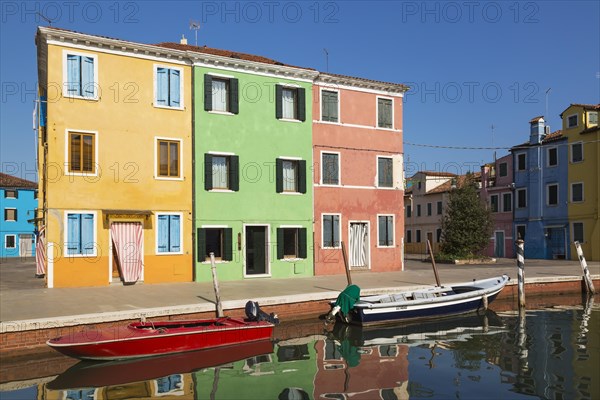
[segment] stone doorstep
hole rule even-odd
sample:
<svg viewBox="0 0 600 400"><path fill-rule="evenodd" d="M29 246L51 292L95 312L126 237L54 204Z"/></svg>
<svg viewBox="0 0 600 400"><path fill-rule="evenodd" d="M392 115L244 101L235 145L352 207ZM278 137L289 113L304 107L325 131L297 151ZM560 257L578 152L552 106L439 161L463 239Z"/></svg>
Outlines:
<svg viewBox="0 0 600 400"><path fill-rule="evenodd" d="M215 303L203 303L177 306L98 313L35 319L0 322L0 334L35 330L50 329L73 326L113 322L125 320L138 320L142 318L152 318L177 315L182 315L215 311ZM260 306L274 306L307 302L324 301L331 301L336 299L340 292L335 291L328 291L294 295L263 298L256 299ZM565 282L582 282L582 276L564 276L562 277L551 277L525 278L525 285L535 285ZM364 289L360 291L365 295L384 294L394 293L400 291L413 291L431 287L431 285L421 285L401 288L395 287ZM222 302L223 310L235 310L244 309L247 300L231 300ZM511 279L506 286L513 286L518 284L517 279ZM596 281L600 280L600 275L593 275L592 280Z"/></svg>

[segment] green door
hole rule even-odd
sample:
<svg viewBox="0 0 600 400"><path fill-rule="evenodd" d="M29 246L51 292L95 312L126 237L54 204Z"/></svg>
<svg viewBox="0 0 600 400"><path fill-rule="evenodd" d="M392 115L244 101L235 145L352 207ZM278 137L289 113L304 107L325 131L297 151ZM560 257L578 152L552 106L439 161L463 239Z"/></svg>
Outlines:
<svg viewBox="0 0 600 400"><path fill-rule="evenodd" d="M250 275L267 274L267 259L266 255L268 254L267 247L267 227L263 226L247 226L245 231L246 237L246 249L245 253L246 263L246 274Z"/></svg>

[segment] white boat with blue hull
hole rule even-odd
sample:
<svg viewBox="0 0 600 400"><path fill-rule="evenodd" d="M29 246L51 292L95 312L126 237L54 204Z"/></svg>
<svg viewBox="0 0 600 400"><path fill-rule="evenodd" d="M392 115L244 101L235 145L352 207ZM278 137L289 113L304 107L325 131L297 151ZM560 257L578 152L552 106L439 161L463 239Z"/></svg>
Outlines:
<svg viewBox="0 0 600 400"><path fill-rule="evenodd" d="M332 309L327 318L332 319L337 315L343 322L362 325L380 324L428 318L433 318L470 313L487 308L489 303L494 300L510 279L506 274L501 276L469 282L431 288L387 294L359 297L360 289L354 285L348 286L340 295L336 301L331 303Z"/></svg>

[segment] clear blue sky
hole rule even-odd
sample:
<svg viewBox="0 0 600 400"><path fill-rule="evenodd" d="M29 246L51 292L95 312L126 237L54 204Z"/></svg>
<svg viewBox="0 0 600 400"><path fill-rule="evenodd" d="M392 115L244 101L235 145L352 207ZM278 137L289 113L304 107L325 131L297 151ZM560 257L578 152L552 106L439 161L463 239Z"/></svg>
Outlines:
<svg viewBox="0 0 600 400"><path fill-rule="evenodd" d="M511 147L528 139L528 121L534 116L546 114L546 98L548 113L547 120L553 130L560 129L560 113L571 103L600 103L600 7L598 1L379 1L329 1L179 2L115 2L55 1L43 2L1 1L0 61L1 102L0 117L0 152L2 171L34 180L35 148L32 115L37 79L34 37L37 25L48 25L35 12L41 13L53 20L53 26L144 43L178 41L183 33L193 45L194 33L188 28L191 20L201 22L197 44L266 56L289 64L326 70L325 48L329 51L329 72L411 85L413 89L405 97L404 120L404 141L410 143L482 147ZM493 159L493 150L458 150L425 148L406 145L407 175L425 169L463 173ZM498 157L506 154L506 150L498 150Z"/></svg>

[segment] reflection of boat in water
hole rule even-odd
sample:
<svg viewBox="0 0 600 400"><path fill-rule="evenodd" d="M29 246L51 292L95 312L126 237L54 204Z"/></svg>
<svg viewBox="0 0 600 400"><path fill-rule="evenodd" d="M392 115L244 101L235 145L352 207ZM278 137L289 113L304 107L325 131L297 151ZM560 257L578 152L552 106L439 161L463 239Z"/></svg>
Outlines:
<svg viewBox="0 0 600 400"><path fill-rule="evenodd" d="M498 333L505 330L501 320L492 310L488 310L484 313L450 317L441 319L384 326L363 327L336 322L331 333L331 338L355 346L367 346L401 344L409 346L416 346L424 344L429 344L439 341L465 341L474 335Z"/></svg>
<svg viewBox="0 0 600 400"><path fill-rule="evenodd" d="M260 355L273 353L273 344L269 339L230 346L149 358L118 361L98 362L82 361L68 369L51 382L47 383L47 388L53 390L59 390L120 385L128 383L149 380L176 374L183 374L206 368L222 365Z"/></svg>

